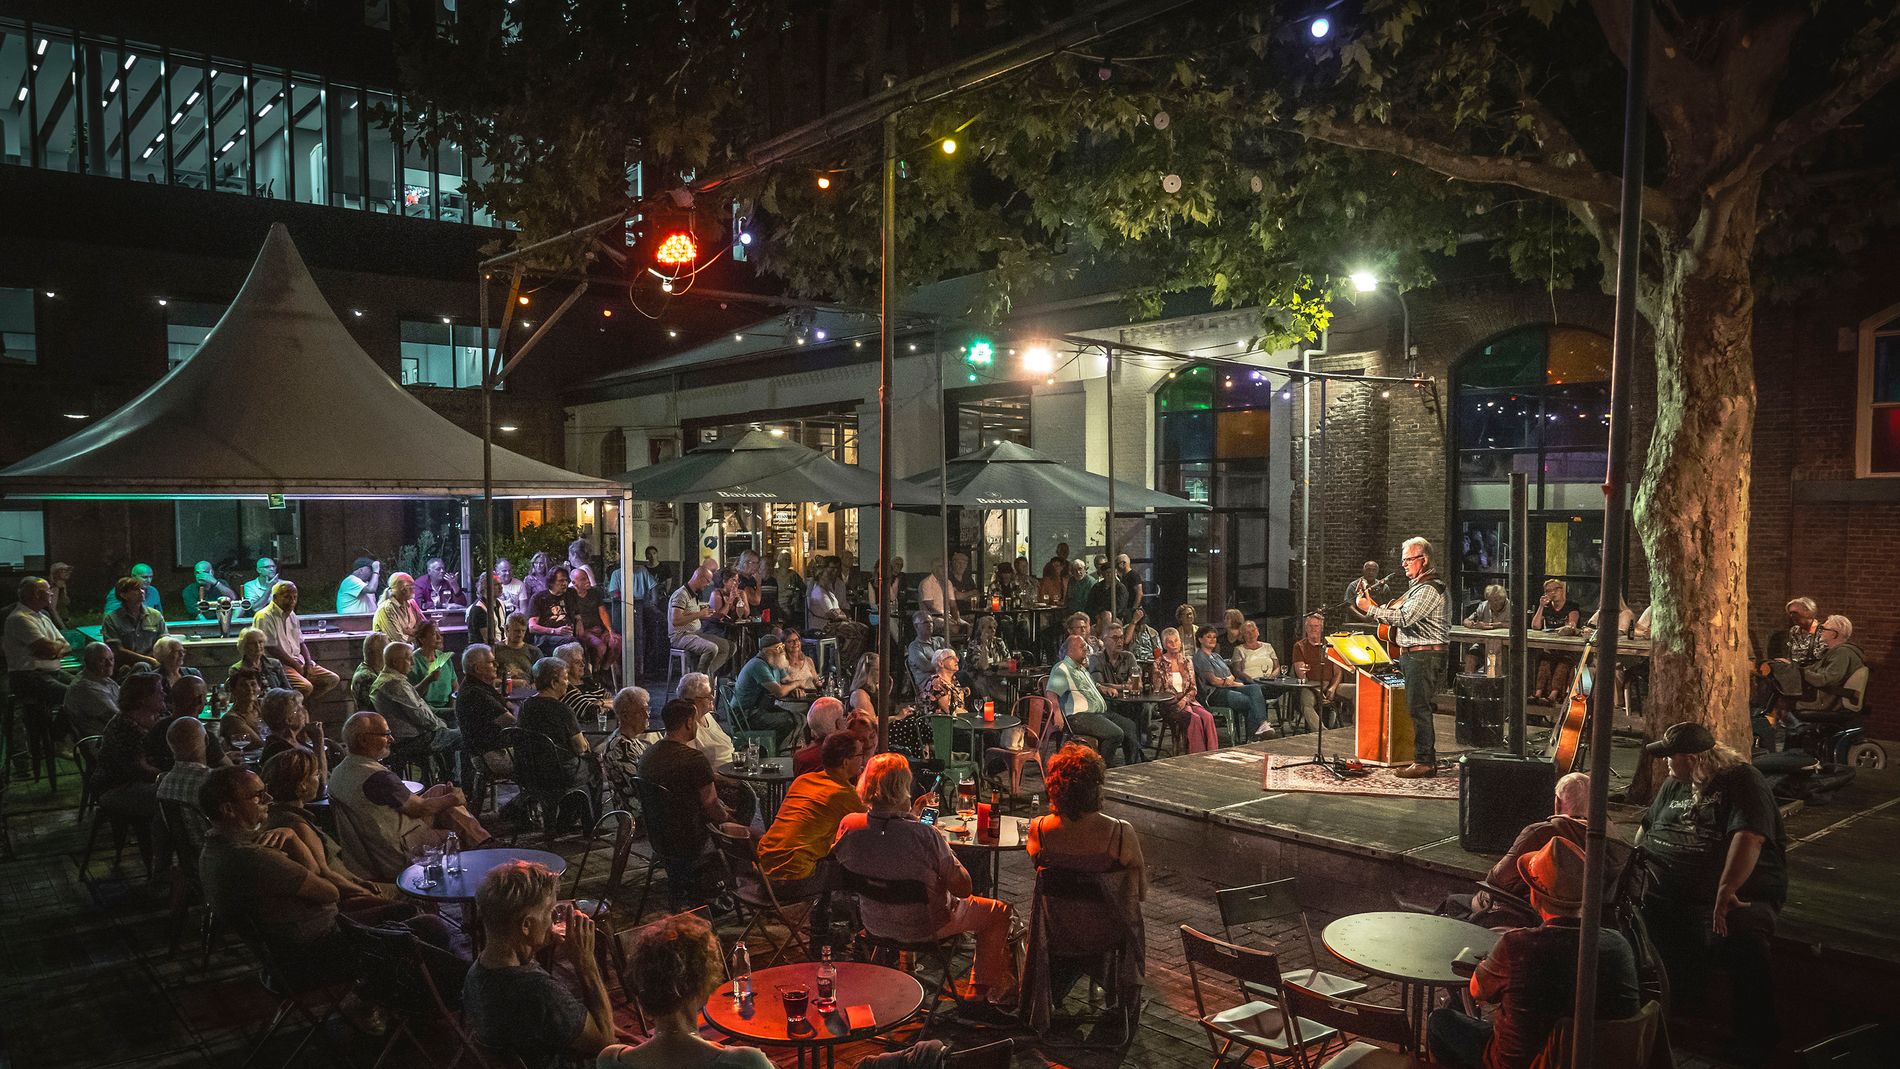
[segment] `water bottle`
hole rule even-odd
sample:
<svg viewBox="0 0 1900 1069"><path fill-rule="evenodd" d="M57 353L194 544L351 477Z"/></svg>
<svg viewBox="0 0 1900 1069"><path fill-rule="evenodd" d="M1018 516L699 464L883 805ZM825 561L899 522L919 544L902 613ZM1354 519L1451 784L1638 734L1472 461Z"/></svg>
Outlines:
<svg viewBox="0 0 1900 1069"><path fill-rule="evenodd" d="M443 864L445 872L450 875L459 874L462 870L460 859L460 847L459 838L456 833L450 832L446 837L443 848Z"/></svg>
<svg viewBox="0 0 1900 1069"><path fill-rule="evenodd" d="M596 718L597 730L601 732L606 732L609 728L609 719L606 705L596 703Z"/></svg>
<svg viewBox="0 0 1900 1069"><path fill-rule="evenodd" d="M1039 793L1034 793L1031 797L1029 805L1029 811L1032 816L1038 816L1042 815L1042 810L1041 797Z"/></svg>
<svg viewBox="0 0 1900 1069"><path fill-rule="evenodd" d="M730 969L732 980L732 992L735 1008L739 1007L752 997L752 968L749 952L744 941L740 940L735 943L730 960Z"/></svg>
<svg viewBox="0 0 1900 1069"><path fill-rule="evenodd" d="M825 945L822 949L822 954L816 977L814 1008L823 1013L832 1012L836 1006L836 982L838 970L833 958L831 945Z"/></svg>

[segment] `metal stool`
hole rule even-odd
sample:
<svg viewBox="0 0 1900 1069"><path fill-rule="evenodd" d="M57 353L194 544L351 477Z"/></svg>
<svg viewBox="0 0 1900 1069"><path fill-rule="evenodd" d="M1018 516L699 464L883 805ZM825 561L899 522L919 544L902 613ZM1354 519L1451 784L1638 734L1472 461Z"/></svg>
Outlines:
<svg viewBox="0 0 1900 1069"><path fill-rule="evenodd" d="M826 665L842 670L842 666L839 662L839 641L833 637L820 637L815 639L816 649L813 659L820 675L824 675L829 669Z"/></svg>
<svg viewBox="0 0 1900 1069"><path fill-rule="evenodd" d="M669 660L666 678L666 685L668 692L672 692L675 680L682 677L691 671L691 665L690 656L687 651L669 647Z"/></svg>

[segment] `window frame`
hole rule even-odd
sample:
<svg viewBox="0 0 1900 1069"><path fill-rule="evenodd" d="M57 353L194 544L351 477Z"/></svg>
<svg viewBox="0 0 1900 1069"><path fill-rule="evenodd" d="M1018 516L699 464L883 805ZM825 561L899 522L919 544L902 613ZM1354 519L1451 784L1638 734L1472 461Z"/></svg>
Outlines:
<svg viewBox="0 0 1900 1069"><path fill-rule="evenodd" d="M244 506L261 504L256 498L234 498L173 502L173 545L174 567L189 570L201 559L219 560L219 554L205 552L202 547L187 548L182 522L186 507L205 508L225 507L234 510L238 518L236 526L240 540L244 540ZM295 555L268 553L283 567L302 567L308 562L307 531L304 501L286 501L284 508L291 511L297 549ZM247 552L252 544L245 540Z"/></svg>
<svg viewBox="0 0 1900 1069"><path fill-rule="evenodd" d="M1900 402L1877 402L1873 399L1875 350L1878 339L1885 337L1900 337L1900 327L1887 330L1881 329L1900 318L1900 302L1862 320L1857 329L1858 368L1856 403L1855 478L1883 479L1900 478L1900 471L1873 471L1871 464L1872 417L1876 408L1900 408Z"/></svg>
<svg viewBox="0 0 1900 1069"><path fill-rule="evenodd" d="M45 574L54 561L47 535L47 524L46 511L43 504L29 504L25 502L0 503L0 513L30 513L39 517L41 562L37 569L33 565L32 554L22 554L23 562L17 567L0 557L0 575L11 576L33 574Z"/></svg>

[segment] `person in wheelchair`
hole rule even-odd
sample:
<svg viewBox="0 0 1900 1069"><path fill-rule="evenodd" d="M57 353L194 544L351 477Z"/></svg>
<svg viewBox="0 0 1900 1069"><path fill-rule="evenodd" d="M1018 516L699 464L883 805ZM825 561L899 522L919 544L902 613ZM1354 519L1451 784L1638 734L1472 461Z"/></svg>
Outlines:
<svg viewBox="0 0 1900 1069"><path fill-rule="evenodd" d="M1480 1020L1450 1006L1432 1012L1428 1020L1428 1046L1435 1062L1468 1069L1519 1069L1538 1061L1558 1020L1572 1015L1581 911L1586 879L1584 849L1568 839L1554 837L1539 850L1519 858L1516 865L1541 923L1507 930L1489 955L1479 963L1468 987L1472 998L1498 1007L1489 1019ZM1617 1020L1634 1016L1642 1006L1635 952L1620 932L1607 927L1599 934L1597 1012L1600 1019Z"/></svg>
<svg viewBox="0 0 1900 1069"><path fill-rule="evenodd" d="M1481 881L1481 889L1471 895L1449 895L1436 912L1440 915L1457 917L1486 927L1505 928L1538 924L1537 912L1529 904L1530 890L1519 868L1520 859L1539 850L1554 839L1566 839L1581 848L1586 845L1589 778L1584 772L1572 772L1559 779L1555 787L1553 816L1523 828L1511 846ZM1605 874L1607 883L1613 886L1627 859L1627 849L1612 841L1611 863Z"/></svg>
<svg viewBox="0 0 1900 1069"><path fill-rule="evenodd" d="M1859 712L1844 707L1858 702L1861 693L1849 690L1854 674L1865 667L1864 651L1850 641L1854 628L1849 618L1836 614L1826 618L1819 628L1822 650L1818 658L1810 664L1800 668L1797 677L1783 681L1783 674L1776 674L1778 703L1794 712L1799 723L1845 723L1855 718Z"/></svg>

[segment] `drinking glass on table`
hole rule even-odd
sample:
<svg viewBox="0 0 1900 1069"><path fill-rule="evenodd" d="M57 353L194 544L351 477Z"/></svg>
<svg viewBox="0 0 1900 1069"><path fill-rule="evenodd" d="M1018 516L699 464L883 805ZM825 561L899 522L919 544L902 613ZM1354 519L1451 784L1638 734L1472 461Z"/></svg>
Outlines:
<svg viewBox="0 0 1900 1069"><path fill-rule="evenodd" d="M977 790L974 777L967 777L960 780L957 786L957 817L967 824L975 819L977 808Z"/></svg>
<svg viewBox="0 0 1900 1069"><path fill-rule="evenodd" d="M777 985L782 1001L787 1024L793 1027L805 1024L811 990L803 984L791 984L789 985Z"/></svg>

